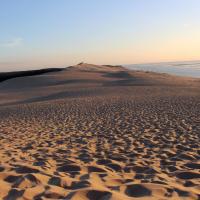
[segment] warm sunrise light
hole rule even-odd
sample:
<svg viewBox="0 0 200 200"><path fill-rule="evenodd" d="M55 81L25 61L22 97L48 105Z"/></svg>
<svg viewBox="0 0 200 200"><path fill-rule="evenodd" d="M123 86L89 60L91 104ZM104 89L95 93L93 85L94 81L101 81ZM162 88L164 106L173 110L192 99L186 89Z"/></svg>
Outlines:
<svg viewBox="0 0 200 200"><path fill-rule="evenodd" d="M100 64L128 64L149 62L195 60L200 59L200 14L199 10L200 6L200 2L196 0L170 0L166 1L152 0L144 0L140 1L136 0L128 1L130 0L108 0L94 1L88 0L58 1L40 0L28 1L23 0L19 1L0 1L0 71L18 70L22 69L58 66L67 66L82 61Z"/></svg>
<svg viewBox="0 0 200 200"><path fill-rule="evenodd" d="M0 200L130 200L200 200L200 0L0 0Z"/></svg>

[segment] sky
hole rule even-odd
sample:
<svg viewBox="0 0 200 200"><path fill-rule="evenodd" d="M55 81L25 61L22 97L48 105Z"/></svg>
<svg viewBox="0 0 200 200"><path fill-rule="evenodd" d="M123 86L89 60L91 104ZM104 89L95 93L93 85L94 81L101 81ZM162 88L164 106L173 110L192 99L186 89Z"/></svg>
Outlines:
<svg viewBox="0 0 200 200"><path fill-rule="evenodd" d="M0 71L8 71L40 68L49 67L64 67L82 62L98 64L127 64L169 61L196 60L200 59L200 0L0 0Z"/></svg>

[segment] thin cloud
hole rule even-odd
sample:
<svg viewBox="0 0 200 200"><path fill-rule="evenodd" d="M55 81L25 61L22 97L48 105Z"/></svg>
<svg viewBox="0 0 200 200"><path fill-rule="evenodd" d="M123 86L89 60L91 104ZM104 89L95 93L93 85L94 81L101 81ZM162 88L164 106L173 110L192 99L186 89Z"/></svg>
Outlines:
<svg viewBox="0 0 200 200"><path fill-rule="evenodd" d="M20 46L23 42L23 39L21 38L15 38L11 40L4 43L1 43L0 46L2 47L11 48Z"/></svg>

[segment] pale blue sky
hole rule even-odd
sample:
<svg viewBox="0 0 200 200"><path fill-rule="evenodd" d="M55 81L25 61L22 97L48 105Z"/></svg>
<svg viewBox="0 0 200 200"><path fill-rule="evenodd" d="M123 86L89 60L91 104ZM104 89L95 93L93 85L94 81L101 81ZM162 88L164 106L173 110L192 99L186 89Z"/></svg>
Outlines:
<svg viewBox="0 0 200 200"><path fill-rule="evenodd" d="M0 0L0 71L20 70L27 69L47 67L66 66L83 61L91 63L102 64L123 64L167 61L200 59L200 0Z"/></svg>

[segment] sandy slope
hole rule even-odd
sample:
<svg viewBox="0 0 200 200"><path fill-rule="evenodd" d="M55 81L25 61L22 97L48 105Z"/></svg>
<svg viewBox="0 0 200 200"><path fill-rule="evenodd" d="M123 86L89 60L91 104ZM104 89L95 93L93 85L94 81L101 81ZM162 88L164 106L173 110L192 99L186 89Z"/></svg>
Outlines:
<svg viewBox="0 0 200 200"><path fill-rule="evenodd" d="M107 200L150 199L200 199L200 88L200 83L198 79L181 78L162 74L139 72L131 72L119 67L101 66L82 64L62 71L38 76L17 78L0 83L0 195L0 199L38 199Z"/></svg>

